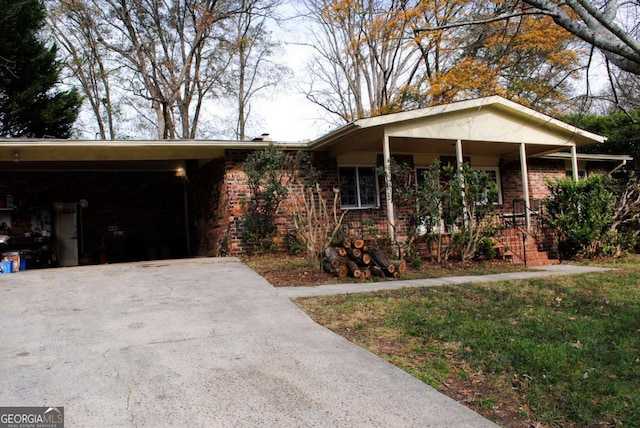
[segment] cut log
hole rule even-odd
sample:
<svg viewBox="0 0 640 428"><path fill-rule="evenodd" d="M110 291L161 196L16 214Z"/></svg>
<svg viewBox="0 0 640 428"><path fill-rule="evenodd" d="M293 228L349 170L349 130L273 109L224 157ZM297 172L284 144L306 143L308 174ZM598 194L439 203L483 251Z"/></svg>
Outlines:
<svg viewBox="0 0 640 428"><path fill-rule="evenodd" d="M348 275L348 269L346 265L339 265L336 267L332 266L328 261L324 261L323 263L323 267L324 271L332 274L340 278L346 278Z"/></svg>
<svg viewBox="0 0 640 428"><path fill-rule="evenodd" d="M358 265L355 261L351 260L347 260L347 265L349 270L351 274L354 278L361 278L363 275Z"/></svg>
<svg viewBox="0 0 640 428"><path fill-rule="evenodd" d="M366 267L362 269L363 277L365 279L367 279L371 277L372 276L372 272L370 267Z"/></svg>
<svg viewBox="0 0 640 428"><path fill-rule="evenodd" d="M346 258L339 255L337 250L335 248L331 247L327 247L325 250L325 256L331 266L335 268L341 265L345 265L346 263Z"/></svg>
<svg viewBox="0 0 640 428"><path fill-rule="evenodd" d="M382 268L386 270L390 273L392 273L395 271L395 267L390 259L384 252L377 248L371 247L369 249L369 253L372 259Z"/></svg>
<svg viewBox="0 0 640 428"><path fill-rule="evenodd" d="M350 248L348 249L347 250L347 254L349 258L355 261L361 261L362 255L362 253L360 249Z"/></svg>
<svg viewBox="0 0 640 428"><path fill-rule="evenodd" d="M397 273L402 274L407 270L407 264L405 260L393 260L392 263L393 264L395 268L395 272L399 272Z"/></svg>
<svg viewBox="0 0 640 428"><path fill-rule="evenodd" d="M326 271L342 278L349 276L363 280L372 276L384 278L399 278L407 269L407 264L405 260L393 260L382 250L376 247L372 247L367 245L365 240L354 236L345 238L339 243L335 243L331 246L325 249L325 254L326 267L323 263L323 267Z"/></svg>
<svg viewBox="0 0 640 428"><path fill-rule="evenodd" d="M352 247L357 249L361 249L365 246L365 242L363 239L355 238L357 239L352 239Z"/></svg>
<svg viewBox="0 0 640 428"><path fill-rule="evenodd" d="M372 261L371 258L371 257L368 253L364 253L364 251L361 257L362 264L366 265L370 265Z"/></svg>

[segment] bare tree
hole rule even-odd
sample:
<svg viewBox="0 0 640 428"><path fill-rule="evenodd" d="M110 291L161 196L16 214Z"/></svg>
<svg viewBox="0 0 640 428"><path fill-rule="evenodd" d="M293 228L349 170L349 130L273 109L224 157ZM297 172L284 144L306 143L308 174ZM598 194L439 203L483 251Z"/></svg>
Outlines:
<svg viewBox="0 0 640 428"><path fill-rule="evenodd" d="M306 95L310 100L346 121L397 110L399 106L397 100L412 72L411 68L419 58L416 49L411 47L411 43L403 37L407 24L403 11L403 1L358 0L335 1L331 0L307 0L305 3L318 30L314 31L311 44L316 52L316 58L308 68L315 84L322 88L311 88Z"/></svg>
<svg viewBox="0 0 640 428"><path fill-rule="evenodd" d="M58 35L70 52L75 73L92 101L93 114L99 114L99 105L107 103L112 108L112 98L104 96L109 85L114 86L111 71L117 63L122 73L117 81L121 91L142 100L133 107L157 130L157 139L196 138L202 108L206 98L220 95L214 91L222 85L222 79L232 56L226 43L226 22L234 15L243 12L243 2L231 0L63 0L59 17L65 18L55 23ZM152 116L146 113L151 106ZM87 46L78 46L79 40Z"/></svg>
<svg viewBox="0 0 640 428"><path fill-rule="evenodd" d="M571 87L568 83L584 65L582 59L575 49L575 40L570 34L546 21L523 15L514 16L509 20L489 18L501 17L513 7L509 0L494 2L445 0L441 1L357 0L307 0L306 4L319 29L314 33L313 45L317 53L310 71L314 79L307 97L344 120L381 114L474 97L498 94L547 112L568 97ZM483 27L457 26L457 21L484 20Z"/></svg>
<svg viewBox="0 0 640 428"><path fill-rule="evenodd" d="M233 57L228 71L227 88L227 94L233 98L237 106L235 133L235 137L240 140L245 140L247 124L251 114L251 102L255 97L268 88L277 86L287 74L286 66L273 60L278 44L272 41L268 26L269 20L276 20L275 11L280 4L280 0L242 0L243 13L234 15L230 25L235 33L233 37L229 42Z"/></svg>
<svg viewBox="0 0 640 428"><path fill-rule="evenodd" d="M115 139L119 137L117 133L117 122L119 118L119 103L112 89L112 82L120 78L119 70L109 53L99 41L106 31L105 25L94 18L98 13L87 3L83 3L67 0L49 2L48 22L57 41L67 55L64 60L67 70L75 77L82 87L85 98L90 105L98 130L98 134L101 139Z"/></svg>

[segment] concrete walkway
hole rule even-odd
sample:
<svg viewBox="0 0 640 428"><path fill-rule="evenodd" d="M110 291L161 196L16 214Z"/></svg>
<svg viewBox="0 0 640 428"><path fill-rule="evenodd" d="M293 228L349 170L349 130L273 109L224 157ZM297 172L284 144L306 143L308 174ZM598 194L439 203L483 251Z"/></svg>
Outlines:
<svg viewBox="0 0 640 428"><path fill-rule="evenodd" d="M276 289L238 260L212 258L25 271L0 277L0 406L64 406L67 427L160 427L179 426L208 427L491 427L495 425L390 364L313 322L288 299L304 288ZM425 285L414 281L384 283L385 287ZM333 288L315 287L324 293Z"/></svg>
<svg viewBox="0 0 640 428"><path fill-rule="evenodd" d="M317 296L398 289L410 287L425 287L471 283L529 279L561 275L579 274L612 270L608 268L567 265L550 265L548 266L537 267L533 270L495 274L462 276L413 280L402 280L355 284L337 284L308 287L308 286L280 288L281 293L290 298Z"/></svg>

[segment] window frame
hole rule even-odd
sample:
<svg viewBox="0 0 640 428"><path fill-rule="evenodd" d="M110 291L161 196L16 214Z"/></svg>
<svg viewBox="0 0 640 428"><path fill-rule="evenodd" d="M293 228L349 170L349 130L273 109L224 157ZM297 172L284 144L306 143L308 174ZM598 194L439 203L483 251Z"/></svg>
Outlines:
<svg viewBox="0 0 640 428"><path fill-rule="evenodd" d="M500 167L492 167L488 166L484 167L478 167L470 166L473 170L481 173L485 173L489 171L495 172L498 195L498 201L492 203L495 205L502 205L503 203L502 190L501 186ZM416 182L417 184L420 176L419 171L426 170L430 167L421 166L417 166L414 168L416 176Z"/></svg>
<svg viewBox="0 0 640 428"><path fill-rule="evenodd" d="M357 205L344 205L342 201L342 196L340 199L340 209L363 209L380 208L380 198L379 181L377 175L377 170L375 165L338 165L338 180L340 185L340 169L355 169L356 197ZM375 204L362 204L361 186L360 177L360 169L367 169L372 170L374 178L375 188ZM340 188L340 189L342 193L342 188Z"/></svg>
<svg viewBox="0 0 640 428"><path fill-rule="evenodd" d="M503 203L501 184L500 169L499 167L474 167L470 167L475 171L480 173L495 172L497 189L498 194L498 198L497 202L492 202L493 205L502 205ZM482 202L477 202L480 203Z"/></svg>

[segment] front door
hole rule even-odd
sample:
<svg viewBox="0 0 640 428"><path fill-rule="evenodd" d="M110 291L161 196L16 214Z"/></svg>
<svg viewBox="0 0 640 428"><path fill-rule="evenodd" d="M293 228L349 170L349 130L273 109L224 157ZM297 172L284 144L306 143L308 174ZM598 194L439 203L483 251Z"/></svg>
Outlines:
<svg viewBox="0 0 640 428"><path fill-rule="evenodd" d="M54 203L55 215L55 241L57 261L60 266L74 266L78 265L78 250L77 227L77 203Z"/></svg>

